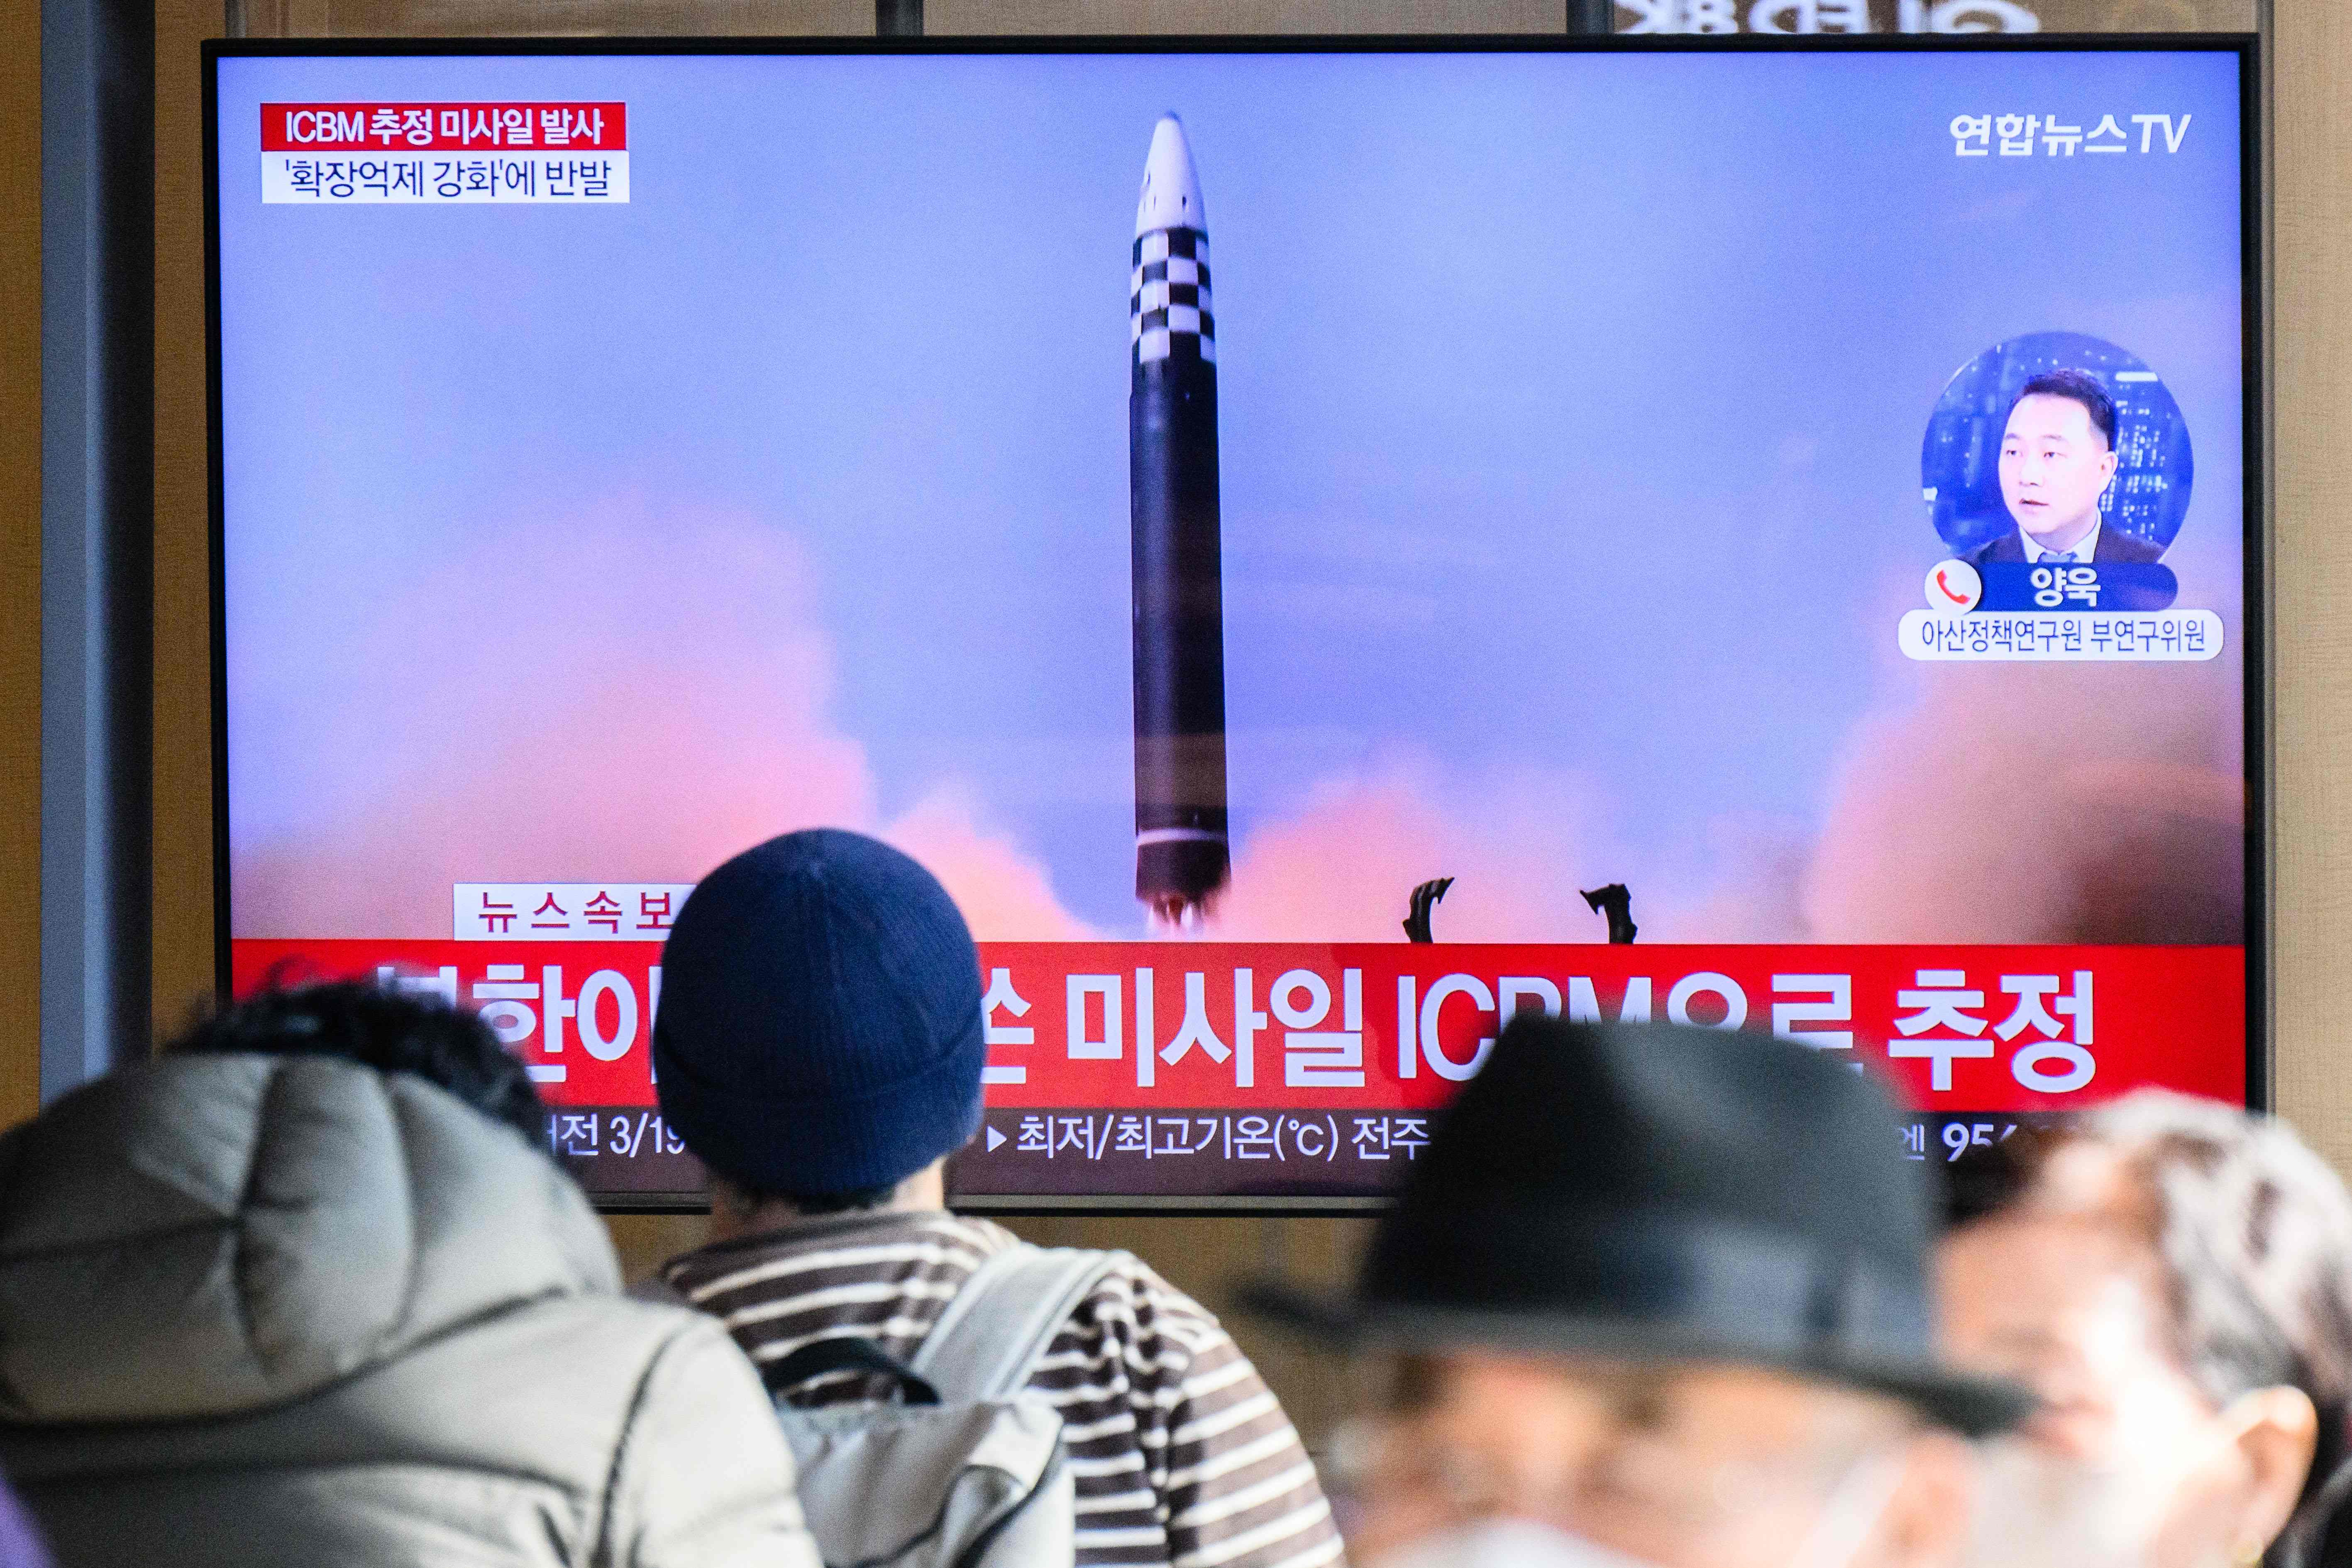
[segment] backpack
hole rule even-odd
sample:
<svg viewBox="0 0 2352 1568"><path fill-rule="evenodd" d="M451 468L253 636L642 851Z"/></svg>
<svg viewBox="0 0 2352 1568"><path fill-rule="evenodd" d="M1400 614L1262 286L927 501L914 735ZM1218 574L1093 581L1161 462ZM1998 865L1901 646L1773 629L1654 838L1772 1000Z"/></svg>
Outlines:
<svg viewBox="0 0 2352 1568"><path fill-rule="evenodd" d="M990 1256L958 1291L908 1365L862 1338L829 1337L810 1342L762 1370L797 1467L800 1504L827 1568L1067 1568L1075 1563L1075 1486L1063 1460L1060 1415L1043 1395L1024 1392L1038 1361L1073 1310L1123 1254L1035 1247L1024 1243ZM903 1401L800 1408L786 1403L787 1392L816 1377L851 1370L896 1380Z"/></svg>

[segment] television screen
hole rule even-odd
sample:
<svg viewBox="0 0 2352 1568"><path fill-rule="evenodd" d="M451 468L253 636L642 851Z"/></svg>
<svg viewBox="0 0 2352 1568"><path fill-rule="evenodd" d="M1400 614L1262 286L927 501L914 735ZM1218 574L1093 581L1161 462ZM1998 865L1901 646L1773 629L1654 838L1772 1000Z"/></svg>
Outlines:
<svg viewBox="0 0 2352 1568"><path fill-rule="evenodd" d="M608 1203L691 1202L702 1174L660 1115L651 1055L666 935L698 876L771 835L825 824L878 835L937 873L979 939L989 1059L984 1125L952 1173L965 1206L1343 1207L1381 1202L1516 1011L1774 1031L1886 1078L1913 1109L1906 1152L1928 1163L2141 1085L2257 1099L2250 723L2257 708L2247 43L2201 46L1589 47L1548 44L216 46L211 54L223 984L370 973L479 1009L541 1085L551 1147Z"/></svg>

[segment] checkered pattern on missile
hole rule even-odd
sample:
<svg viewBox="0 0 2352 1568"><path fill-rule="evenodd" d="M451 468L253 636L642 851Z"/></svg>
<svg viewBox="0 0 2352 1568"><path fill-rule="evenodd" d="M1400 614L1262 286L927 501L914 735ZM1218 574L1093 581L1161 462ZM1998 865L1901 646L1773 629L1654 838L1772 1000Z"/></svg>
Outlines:
<svg viewBox="0 0 2352 1568"><path fill-rule="evenodd" d="M1206 234L1188 227L1149 232L1134 241L1130 307L1130 336L1138 363L1173 358L1214 359L1214 326L1212 310L1208 244Z"/></svg>

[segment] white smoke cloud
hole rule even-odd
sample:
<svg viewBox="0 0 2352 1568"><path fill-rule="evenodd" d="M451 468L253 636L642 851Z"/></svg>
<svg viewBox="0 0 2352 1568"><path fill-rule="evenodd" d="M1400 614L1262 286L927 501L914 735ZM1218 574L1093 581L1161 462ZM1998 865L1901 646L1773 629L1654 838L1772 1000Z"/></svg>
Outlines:
<svg viewBox="0 0 2352 1568"><path fill-rule="evenodd" d="M832 722L833 652L813 612L810 574L800 549L784 531L743 517L612 509L603 516L503 530L480 549L370 603L349 605L339 637L354 652L332 689L257 694L253 708L286 717L265 748L320 782L319 795L346 803L335 815L246 849L236 858L233 910L237 936L446 938L451 930L450 886L459 880L693 881L729 857L775 834L816 825L859 828L895 841L940 874L982 937L1082 937L1087 928L1058 905L1043 866L986 825L979 805L950 784L886 821L864 748ZM272 679L305 684L298 670L272 670Z"/></svg>
<svg viewBox="0 0 2352 1568"><path fill-rule="evenodd" d="M1803 923L1814 941L1839 942L2239 941L2243 909L2242 718L2231 667L2218 660L2206 665L1998 665L1931 667L1909 702L1867 716L1850 735L1831 781L1829 810L1802 879Z"/></svg>
<svg viewBox="0 0 2352 1568"><path fill-rule="evenodd" d="M1297 815L1252 834L1237 848L1232 884L1212 907L1202 934L1212 939L1346 942L1400 941L1410 892L1420 882L1443 875L1456 878L1433 921L1444 941L1583 942L1605 938L1605 927L1576 891L1612 879L1591 790L1579 775L1529 772L1508 774L1471 790L1448 789L1426 763L1397 762L1370 773L1327 780Z"/></svg>
<svg viewBox="0 0 2352 1568"><path fill-rule="evenodd" d="M1043 861L991 822L983 800L948 780L900 816L885 818L866 751L833 720L834 652L815 614L809 567L789 534L753 518L615 505L596 517L500 529L473 552L369 601L339 605L314 642L344 649L338 668L311 670L291 651L257 662L265 679L233 695L282 777L267 783L316 813L242 848L235 863L235 931L245 937L446 937L457 880L688 880L772 834L819 824L877 832L934 868L984 940L1074 940L1097 934L1062 904ZM1398 941L1411 888L1438 875L1458 879L1434 918L1441 941L1591 942L1606 933L1577 889L1626 880L1645 942L1988 942L2233 940L2243 910L2241 710L2230 664L2203 666L1890 666L1887 700L1854 726L1832 768L1819 830L1727 816L1664 865L1638 865L1608 829L1612 813L1637 810L1580 774L1527 771L1465 781L1436 759L1407 757L1323 782L1300 806L1237 846L1234 879L1199 934L1229 940Z"/></svg>

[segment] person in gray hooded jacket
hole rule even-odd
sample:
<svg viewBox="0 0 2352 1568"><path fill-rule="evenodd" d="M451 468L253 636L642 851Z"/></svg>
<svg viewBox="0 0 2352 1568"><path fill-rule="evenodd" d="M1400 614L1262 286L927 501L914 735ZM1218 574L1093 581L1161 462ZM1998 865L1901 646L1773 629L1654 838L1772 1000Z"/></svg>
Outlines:
<svg viewBox="0 0 2352 1568"><path fill-rule="evenodd" d="M817 1568L793 1493L793 1463L756 1373L718 1323L701 1314L621 1299L614 1257L596 1215L544 1150L543 1116L527 1077L471 1015L377 987L337 984L265 995L209 1020L160 1060L122 1069L63 1099L0 1139L0 1461L64 1568L163 1562L192 1568L398 1568L445 1563L673 1568Z"/></svg>

